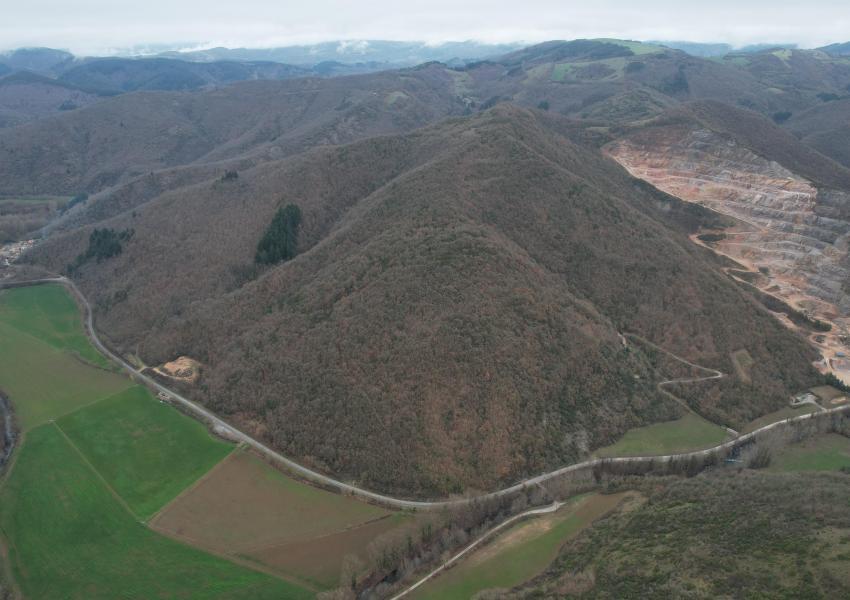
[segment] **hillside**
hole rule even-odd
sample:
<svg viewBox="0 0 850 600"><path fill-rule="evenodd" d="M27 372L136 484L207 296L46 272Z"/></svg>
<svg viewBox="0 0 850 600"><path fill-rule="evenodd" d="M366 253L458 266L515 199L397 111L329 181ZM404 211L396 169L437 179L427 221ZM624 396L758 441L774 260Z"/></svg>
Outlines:
<svg viewBox="0 0 850 600"><path fill-rule="evenodd" d="M570 128L560 117L503 106L401 136L376 138L270 162L240 172L237 181L211 181L164 194L100 225L133 232L118 257L85 263L74 275L95 304L98 325L118 347L139 353L149 365L187 354L204 363L196 397L289 454L310 464L381 489L412 493L439 493L489 487L569 462L618 438L627 428L679 415L679 408L656 393L647 359L636 346L625 351L617 332L637 332L694 360L731 372L730 353L745 347L753 357L754 388L725 387L712 411L733 426L785 405L787 395L818 379L809 365L815 354L720 272L717 261L685 236L699 224L717 224L717 218L636 182L595 150L553 132ZM296 259L259 270L252 265L255 247L276 208L296 202L304 214ZM67 266L85 247L90 228L54 237L38 249L36 260L55 269Z"/></svg>
<svg viewBox="0 0 850 600"><path fill-rule="evenodd" d="M513 593L494 595L499 598L707 598L835 598L850 595L850 582L846 565L850 543L850 508L845 500L850 492L850 476L839 474L780 474L746 471L740 474L722 473L659 485L642 505L602 520L575 541L564 546L560 556L544 575Z"/></svg>
<svg viewBox="0 0 850 600"><path fill-rule="evenodd" d="M73 85L106 93L120 93L143 90L183 91L223 85L239 81L259 79L279 80L313 75L311 70L290 65L270 62L262 63L225 62L195 63L162 58L134 59L109 58L97 60L89 60L62 73L58 80Z"/></svg>
<svg viewBox="0 0 850 600"><path fill-rule="evenodd" d="M774 104L776 111L768 114L772 115L778 122L782 122L795 113L847 95L850 78L850 61L846 57L836 56L817 50L805 50L781 48L773 48L751 53L731 53L722 58L723 63L746 72L765 86L769 94L781 100L781 110L779 103ZM758 108L750 105L743 105L748 108Z"/></svg>
<svg viewBox="0 0 850 600"><path fill-rule="evenodd" d="M850 56L850 42L846 42L842 43L837 43L831 44L818 49L822 51L833 56Z"/></svg>
<svg viewBox="0 0 850 600"><path fill-rule="evenodd" d="M572 116L599 120L600 124L626 122L661 112L666 104L697 99L713 99L734 106L746 106L767 114L783 109L789 101L784 93L776 93L746 71L733 66L688 55L684 52L657 45L619 40L573 40L542 43L489 61L471 64L461 71L463 85L475 90L485 104L505 100L542 108Z"/></svg>
<svg viewBox="0 0 850 600"><path fill-rule="evenodd" d="M768 115L785 107L781 96L766 92L766 87L744 71L657 46L623 41L578 40L540 44L493 60L452 68L434 62L415 68L331 79L304 79L244 82L201 93L135 93L113 98L89 108L47 118L32 124L0 131L0 195L47 193L72 195L82 192L93 194L105 188L165 168L264 154L273 158L324 143L344 143L367 136L410 130L447 116L483 110L504 101L575 117L622 123L657 115L680 101L703 98L751 106ZM216 64L181 63L183 68L214 69ZM126 72L110 84L121 88ZM131 62L144 72L145 61ZM94 62L79 68L87 69L102 63Z"/></svg>
<svg viewBox="0 0 850 600"><path fill-rule="evenodd" d="M242 82L220 89L194 94L155 92L142 92L118 96L84 109L0 131L0 195L51 193L72 195L83 191L90 193L164 168L201 163L208 164L252 153L257 160L283 156L320 144L343 143L364 137L413 129L450 114L459 114L466 108L457 96L445 92L448 84L440 71L433 78L427 69L406 73L381 73L350 78Z"/></svg>
<svg viewBox="0 0 850 600"><path fill-rule="evenodd" d="M90 105L102 99L102 95L26 71L22 71L0 78L0 128L18 125L46 116Z"/></svg>
<svg viewBox="0 0 850 600"><path fill-rule="evenodd" d="M795 114L786 122L785 126L805 143L827 156L832 158L846 167L850 167L850 97L840 100L820 104L810 109Z"/></svg>

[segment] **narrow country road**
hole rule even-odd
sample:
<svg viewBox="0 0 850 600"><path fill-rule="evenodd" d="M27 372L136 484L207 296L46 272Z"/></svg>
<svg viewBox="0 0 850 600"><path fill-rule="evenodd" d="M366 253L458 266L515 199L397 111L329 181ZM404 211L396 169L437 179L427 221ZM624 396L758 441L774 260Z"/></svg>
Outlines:
<svg viewBox="0 0 850 600"><path fill-rule="evenodd" d="M61 283L69 288L85 309L85 324L87 332L95 346L106 356L115 362L134 379L154 390L165 394L197 418L211 425L214 430L252 448L274 462L286 468L313 483L392 508L425 510L459 506L475 501L500 498L546 482L566 474L604 464L635 463L644 461L665 462L704 456L741 444L768 430L828 414L850 411L850 404L794 417L772 423L710 448L678 454L592 459L573 464L523 480L509 487L476 496L453 499L433 500L412 500L392 497L339 481L297 463L229 424L204 407L167 388L148 376L138 372L134 367L112 352L101 342L94 328L91 306L73 282L65 277L55 277L24 282L0 283L0 288L49 283ZM718 378L722 373L696 365L691 366L715 373L706 379Z"/></svg>
<svg viewBox="0 0 850 600"><path fill-rule="evenodd" d="M524 518L544 514L553 513L563 506L564 502L554 502L550 505L542 508L532 509L516 515L502 522L490 529L434 570L418 581L398 594L392 597L391 600L398 600L416 589L441 572L448 568L487 539L499 531L516 522Z"/></svg>
<svg viewBox="0 0 850 600"><path fill-rule="evenodd" d="M636 334L629 333L621 334L623 338L630 338L635 339L659 351L692 368L709 373L709 375L698 377L669 379L659 382L656 387L661 394L669 398L680 405L687 411L711 423L712 421L699 414L685 401L665 389L666 386L685 383L695 383L704 381L720 379L726 377L723 372L698 365L683 358L663 348ZM733 437L737 437L739 433L733 429L723 426Z"/></svg>

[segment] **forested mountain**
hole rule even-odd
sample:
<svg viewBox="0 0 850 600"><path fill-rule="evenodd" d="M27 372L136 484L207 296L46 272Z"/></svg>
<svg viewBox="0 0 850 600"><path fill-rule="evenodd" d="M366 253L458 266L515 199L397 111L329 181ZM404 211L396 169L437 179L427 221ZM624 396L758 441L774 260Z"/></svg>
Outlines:
<svg viewBox="0 0 850 600"><path fill-rule="evenodd" d="M783 405L786 394L818 378L808 365L815 355L722 274L712 256L689 242L685 233L718 218L637 183L593 146L571 140L570 121L505 105L406 135L374 138L259 165L228 181L218 179L170 192L102 224L116 231L135 231L119 257L82 266L74 275L95 300L98 322L119 347L136 348L151 364L185 353L206 364L197 397L289 453L317 466L385 489L425 492L458 491L466 486L487 487L579 458L589 450L612 441L630 427L677 415L680 408L657 394L647 360L638 349L625 350L617 333L632 331L669 344L696 360L727 369L730 352L746 347L755 358L759 392L731 387L716 402L731 426ZM278 206L296 203L304 214L296 258L270 268L254 264L256 246ZM88 228L58 236L39 248L37 260L57 270L87 247Z"/></svg>

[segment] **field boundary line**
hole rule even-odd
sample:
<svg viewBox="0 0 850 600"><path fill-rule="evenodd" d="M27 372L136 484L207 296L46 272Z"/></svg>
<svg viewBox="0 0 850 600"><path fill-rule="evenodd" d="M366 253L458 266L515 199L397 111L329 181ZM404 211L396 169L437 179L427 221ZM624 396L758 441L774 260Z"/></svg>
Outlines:
<svg viewBox="0 0 850 600"><path fill-rule="evenodd" d="M241 449L236 445L230 452L194 481L189 484L174 497L157 510L157 511L146 520L146 523L153 526L158 518L172 505L204 483L209 478L236 454Z"/></svg>
<svg viewBox="0 0 850 600"><path fill-rule="evenodd" d="M55 421L48 422L55 427L84 462L102 482L110 492L135 520L140 523L144 523L135 513L126 502L116 491L76 445L73 441Z"/></svg>
<svg viewBox="0 0 850 600"><path fill-rule="evenodd" d="M293 544L299 544L308 541L312 542L340 534L350 532L375 523L392 518L396 515L392 513L368 521L316 536L300 539L292 539L288 541L265 542L261 544L239 548L239 553L253 553L287 546Z"/></svg>
<svg viewBox="0 0 850 600"><path fill-rule="evenodd" d="M193 548L255 571L263 573L278 579L307 589L312 592L319 592L324 591L310 582L278 571L261 563L248 559L236 553L228 553L191 537L168 530L155 527L149 524L143 524L150 530L165 537Z"/></svg>
<svg viewBox="0 0 850 600"><path fill-rule="evenodd" d="M74 414L84 409L89 408L95 405L108 400L119 394L123 393L129 389L134 385L139 385L138 383L134 383L131 381L130 385L122 390L97 399L85 404L81 405L66 412L51 418L30 428L31 429L47 424L53 421L57 421Z"/></svg>

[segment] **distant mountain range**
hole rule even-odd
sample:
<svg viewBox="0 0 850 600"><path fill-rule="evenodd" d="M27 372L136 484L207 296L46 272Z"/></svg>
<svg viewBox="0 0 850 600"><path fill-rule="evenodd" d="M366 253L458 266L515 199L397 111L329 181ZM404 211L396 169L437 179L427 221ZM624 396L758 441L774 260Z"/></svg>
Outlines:
<svg viewBox="0 0 850 600"><path fill-rule="evenodd" d="M159 56L202 62L226 60L251 61L269 61L311 66L328 61L345 64L374 63L397 66L409 66L434 61L452 64L498 56L522 48L525 44L520 43L500 44L487 44L469 41L463 42L452 42L436 45L419 42L408 42L373 40L358 40L354 41L336 41L314 44L261 49L220 47L194 51L166 52Z"/></svg>

